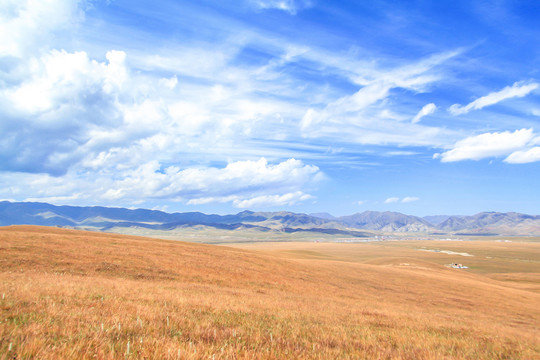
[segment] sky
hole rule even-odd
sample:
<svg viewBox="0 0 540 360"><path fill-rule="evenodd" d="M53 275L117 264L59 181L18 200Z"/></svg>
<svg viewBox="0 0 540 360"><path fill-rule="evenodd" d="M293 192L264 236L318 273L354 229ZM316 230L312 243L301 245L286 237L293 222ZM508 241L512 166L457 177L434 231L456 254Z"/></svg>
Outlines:
<svg viewBox="0 0 540 360"><path fill-rule="evenodd" d="M533 0L463 1L243 0L233 1L209 0L0 0L0 200L36 201L62 205L94 205L225 214L246 210L261 211L328 212L337 216L366 211L397 211L414 215L470 215L483 211L512 211L540 215L540 2Z"/></svg>

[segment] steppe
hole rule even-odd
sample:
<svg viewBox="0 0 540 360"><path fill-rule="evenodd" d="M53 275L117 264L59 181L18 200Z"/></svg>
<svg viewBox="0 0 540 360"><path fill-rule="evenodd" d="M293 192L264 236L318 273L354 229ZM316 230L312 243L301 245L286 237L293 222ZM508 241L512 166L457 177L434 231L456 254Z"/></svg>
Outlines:
<svg viewBox="0 0 540 360"><path fill-rule="evenodd" d="M60 358L97 359L137 358L154 359L335 359L340 358L413 359L540 359L540 243L537 238L486 238L463 241L411 240L360 242L309 242L233 243L219 246L130 236L32 226L0 227L0 359L56 359ZM454 269L445 265L462 262L469 269Z"/></svg>

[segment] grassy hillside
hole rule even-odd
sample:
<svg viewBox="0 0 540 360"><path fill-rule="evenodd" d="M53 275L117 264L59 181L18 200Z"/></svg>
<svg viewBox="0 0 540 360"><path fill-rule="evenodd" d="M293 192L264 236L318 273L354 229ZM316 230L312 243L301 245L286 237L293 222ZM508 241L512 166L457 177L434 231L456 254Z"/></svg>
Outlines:
<svg viewBox="0 0 540 360"><path fill-rule="evenodd" d="M398 259L395 247L361 262L310 248L282 249L294 255L285 257L268 249L257 251L127 236L24 226L0 228L0 359L35 358L46 359L69 358L137 358L160 359L192 358L219 359L244 358L314 358L493 359L540 358L540 294L513 286L514 280L489 278L485 275L449 269L437 263L406 254ZM410 254L424 254L429 252L415 251Z"/></svg>
<svg viewBox="0 0 540 360"><path fill-rule="evenodd" d="M329 242L311 243L292 242L272 243L250 243L228 244L232 246L252 250L256 250L279 257L304 261L321 260L343 261L356 263L386 265L390 266L397 261L406 262L412 259L416 261L441 266L453 263L461 263L469 268L465 272L477 274L484 276L484 281L488 278L505 281L505 285L540 293L540 243L538 238L526 237L518 238L484 237L476 237L475 240L461 241L429 240L405 240L362 243L346 243L338 244Z"/></svg>

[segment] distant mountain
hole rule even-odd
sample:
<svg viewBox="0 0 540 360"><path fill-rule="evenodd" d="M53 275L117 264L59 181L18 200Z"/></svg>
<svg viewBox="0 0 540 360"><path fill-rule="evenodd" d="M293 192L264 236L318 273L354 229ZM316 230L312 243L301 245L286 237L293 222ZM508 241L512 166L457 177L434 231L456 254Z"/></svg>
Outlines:
<svg viewBox="0 0 540 360"><path fill-rule="evenodd" d="M230 215L205 214L200 212L170 213L154 210L99 207L55 206L47 203L27 202L13 202L1 201L0 206L0 226L23 224L67 227L103 231L121 228L137 228L166 231L182 228L211 228L227 230L251 229L263 232L267 231L292 232L310 232L363 237L373 235L365 231L429 233L484 234L519 235L540 235L540 216L515 213L484 212L471 216L427 216L423 218L395 212L384 212L368 211L347 216L335 217L327 213L306 214L283 211L277 212L261 212L245 211Z"/></svg>
<svg viewBox="0 0 540 360"><path fill-rule="evenodd" d="M208 215L198 212L176 213L171 214L160 211L153 210L139 209L134 210L122 208L99 207L55 206L47 203L27 202L19 202L13 203L4 201L0 203L0 225L28 224L41 225L74 226L83 224L88 225L106 223L108 222L113 223L125 221L147 223L164 223L171 222L194 223L206 223L219 222L224 218L229 219L218 215Z"/></svg>
<svg viewBox="0 0 540 360"><path fill-rule="evenodd" d="M366 211L364 212L348 216L344 216L337 218L338 221L351 227L372 230L390 232L430 232L436 229L427 221L421 218L396 212L386 212Z"/></svg>
<svg viewBox="0 0 540 360"><path fill-rule="evenodd" d="M426 216L422 217L422 218L431 224L437 226L452 216L450 215L429 215L431 216Z"/></svg>
<svg viewBox="0 0 540 360"><path fill-rule="evenodd" d="M287 227L292 228L314 228L312 227L321 228L343 228L343 226L331 220L326 219L304 214L283 211L279 212L259 212L255 213L259 218L266 218L263 220L258 220L257 224L271 228L280 229Z"/></svg>
<svg viewBox="0 0 540 360"><path fill-rule="evenodd" d="M326 212L323 212L319 213L313 213L309 214L310 216L330 220L336 219L336 217Z"/></svg>
<svg viewBox="0 0 540 360"><path fill-rule="evenodd" d="M451 216L446 220L439 224L438 228L445 231L474 233L495 234L521 235L534 234L540 234L540 216L529 215L512 212L507 213L493 212L484 212L471 216Z"/></svg>
<svg viewBox="0 0 540 360"><path fill-rule="evenodd" d="M339 223L316 217L284 211L280 212L259 212L245 211L232 215L207 215L199 212L169 213L154 210L99 207L56 206L44 203L24 202L15 203L3 201L0 204L0 226L29 224L33 225L56 226L105 231L115 228L139 228L168 231L180 228L196 228L202 226L224 230L253 229L261 231L278 231L290 233L311 231L317 233L347 235L357 237L364 237L372 235L355 229L348 229Z"/></svg>

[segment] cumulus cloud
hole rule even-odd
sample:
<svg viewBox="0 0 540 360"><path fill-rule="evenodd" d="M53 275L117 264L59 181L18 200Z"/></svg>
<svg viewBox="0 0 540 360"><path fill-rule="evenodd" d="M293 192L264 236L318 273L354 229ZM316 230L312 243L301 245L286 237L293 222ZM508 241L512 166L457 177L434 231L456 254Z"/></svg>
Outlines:
<svg viewBox="0 0 540 360"><path fill-rule="evenodd" d="M151 56L139 56L132 59L124 51L108 50L99 61L87 52L56 49L45 40L43 48L30 46L40 38L39 31L54 33L78 17L77 1L51 2L66 19L52 17L50 26L39 29L39 17L47 14L40 2L28 1L13 2L9 21L1 22L0 28L25 37L21 42L0 42L1 55L20 56L15 65L0 73L0 163L2 194L7 198L30 199L55 202L123 204L128 205L152 200L177 201L187 204L229 203L237 207L286 205L312 199L309 193L324 176L318 167L291 158L291 151L268 148L250 139L256 138L278 141L288 136L284 117L290 118L296 106L291 106L287 96L300 96L295 90L288 90L289 84L269 86L267 80L275 69L267 66L251 69L237 68L227 62L240 50L230 46L205 52L197 48L187 48L181 53L155 55L157 62L147 61ZM296 11L309 3L285 1L283 10ZM288 62L301 50L287 50L278 67ZM261 96L262 90L281 94L282 98ZM227 161L227 166L218 167L207 164ZM180 75L188 75L187 80L179 81ZM272 156L271 163L260 156Z"/></svg>
<svg viewBox="0 0 540 360"><path fill-rule="evenodd" d="M121 171L87 174L69 173L62 177L55 177L44 174L36 174L21 181L10 190L4 189L0 196L17 192L15 188L28 195L26 199L42 199L42 201L72 201L77 200L116 204L132 204L142 200L170 200L192 205L215 203L230 203L239 208L290 205L313 198L305 189L313 189L324 176L318 167L306 164L293 158L273 165L263 158L256 161L234 161L223 167L193 167L181 169L176 166L163 167L159 162L154 160L131 169Z"/></svg>
<svg viewBox="0 0 540 360"><path fill-rule="evenodd" d="M225 41L227 45L214 47L180 45L154 53L136 54L108 49L102 53L62 50L53 34L85 18L78 1L51 0L47 9L33 0L12 1L4 24L11 29L6 33L24 33L24 48L11 50L11 54L28 54L18 60L16 70L7 72L8 79L0 79L0 130L4 136L0 140L0 170L60 175L73 170L82 173L90 171L111 172L136 168L154 159L160 163L177 165L184 168L197 163L254 159L265 156L279 162L292 156L314 157L313 147L291 154L291 145L301 136L296 121L305 115L307 137L330 140L342 136L345 126L352 142L401 145L438 144L445 134L439 129L401 123L398 117L388 117L379 122L371 113L390 114L375 105L384 103L392 89L399 87L418 92L438 77L430 70L456 53L437 55L397 69L377 69L373 66L361 66L359 61L343 54L326 54L320 50L254 35L246 36L246 40ZM307 86L304 78L298 79L282 68L295 62L347 77L351 82L362 84L357 93L341 97L332 102L314 83ZM234 60L249 45L269 54L270 61L257 66L234 65ZM310 1L259 1L260 8L278 8L292 13L310 6ZM317 98L318 103L327 104L326 109L310 108L308 100ZM47 16L51 20L46 27L38 26ZM50 14L48 8L56 8L60 15ZM310 113L314 115L312 124L307 124ZM50 34L40 41L42 34Z"/></svg>
<svg viewBox="0 0 540 360"><path fill-rule="evenodd" d="M20 66L21 77L15 81L4 82L0 92L0 128L4 135L0 141L0 169L8 171L44 172L58 176L65 173L73 166L97 168L115 163L125 167L127 163L141 163L156 157L161 161L170 162L180 154L193 154L199 158L205 156L204 151L215 156L213 160L227 160L238 157L255 158L271 153L262 149L258 152L241 141L256 136L270 139L284 137L272 124L283 120L290 106L281 101L263 99L250 94L252 85L243 87L243 80L233 86L214 85L210 88L189 84L178 85L178 77L159 78L135 72L126 64L127 54L121 51L108 51L103 62L92 59L85 51L71 53L64 50L50 50Z"/></svg>
<svg viewBox="0 0 540 360"><path fill-rule="evenodd" d="M507 157L504 161L508 163L515 164L519 164L530 163L540 161L540 147L534 147L527 150L522 150L514 152Z"/></svg>
<svg viewBox="0 0 540 360"><path fill-rule="evenodd" d="M396 89L404 96L425 92L444 76L443 64L461 52L455 51L411 61L403 66L389 66L387 61L364 60L353 52L339 53L293 43L278 34L273 38L250 31L229 31L240 36L217 35L184 43L151 42L144 40L143 53L132 50L118 51L99 43L88 44L89 38L70 39L78 33L88 33L80 5L87 2L74 0L7 0L0 3L0 56L6 65L0 71L0 197L57 202L98 202L129 205L147 200L174 201L194 205L225 203L240 207L286 205L309 200L323 174L309 159L336 158L335 148L341 156L357 156L358 144L385 145L446 146L456 135L447 130L417 123L435 110L435 104L424 105L411 124L410 116L425 103L402 106L392 96ZM313 4L309 1L262 0L253 2L260 9L276 9L295 14ZM297 72L292 68L303 68L314 74L313 79ZM119 39L131 30L127 27L120 29ZM264 54L263 60L253 61L253 54ZM78 24L80 32L63 31ZM401 149L389 155L411 154ZM138 49L130 42L125 49ZM155 34L145 33L144 39L152 38Z"/></svg>
<svg viewBox="0 0 540 360"><path fill-rule="evenodd" d="M85 52L69 53L65 51L52 50L38 60L32 61L25 78L19 85L6 89L3 93L18 111L36 115L49 114L48 120L61 120L50 113L63 106L76 105L87 105L81 97L105 97L120 89L126 78L126 69L124 63L126 53L119 51L110 51L105 55L109 63L102 63L90 60Z"/></svg>
<svg viewBox="0 0 540 360"><path fill-rule="evenodd" d="M69 53L65 51L52 50L41 57L32 59L27 65L25 76L10 86L0 88L0 116L0 127L4 135L0 141L0 170L8 170L32 172L45 172L57 175L65 173L70 166L82 158L81 148L92 139L92 133L103 127L112 128L122 124L122 114L124 109L118 106L118 97L127 76L127 71L124 64L125 54L121 52L111 51L106 54L108 62L98 62L90 59L85 52Z"/></svg>
<svg viewBox="0 0 540 360"><path fill-rule="evenodd" d="M465 114L473 110L478 110L488 106L496 104L507 99L519 97L524 97L539 87L538 83L534 83L515 82L512 86L508 86L499 91L491 93L485 96L479 98L465 106L457 104L452 105L448 110L452 115L460 115Z"/></svg>
<svg viewBox="0 0 540 360"><path fill-rule="evenodd" d="M36 48L42 48L47 46L48 42L48 36L52 33L65 30L76 21L83 16L78 7L79 0L4 0L0 2L0 56L11 56L17 58L24 58L30 53L34 52Z"/></svg>
<svg viewBox="0 0 540 360"><path fill-rule="evenodd" d="M535 136L532 129L523 129L512 132L508 131L500 132L486 133L466 138L455 143L452 149L436 156L441 158L441 162L450 162L466 160L478 160L490 157L494 157L503 156L521 150L533 141ZM519 158L520 154L515 157Z"/></svg>
<svg viewBox="0 0 540 360"><path fill-rule="evenodd" d="M432 114L436 111L437 108L435 104L434 103L430 103L430 104L425 105L415 116L412 120L412 123L418 123L422 117Z"/></svg>
<svg viewBox="0 0 540 360"><path fill-rule="evenodd" d="M229 44L211 49L195 46L153 54L149 48L150 55L128 54L122 51L110 50L96 55L106 60L98 60L87 51L70 51L59 48L56 33L84 18L80 5L85 3L75 0L50 0L45 2L32 0L9 0L0 4L0 31L2 54L19 58L0 72L0 131L3 135L0 141L0 170L61 175L76 167L81 171L115 167L130 168L157 158L160 162L185 164L212 161L229 161L270 156L275 160L283 160L292 155L277 150L271 151L243 141L254 137L271 141L289 136L286 125L278 128L274 124L290 118L295 107L287 96L300 96L297 92L288 90L289 84L269 86L267 82L258 78L258 68L236 67L230 63L243 44ZM288 8L306 6L305 2L284 2ZM283 100L259 95L268 92L279 93ZM274 69L263 66L265 73L271 73ZM177 78L186 74L181 84Z"/></svg>
<svg viewBox="0 0 540 360"><path fill-rule="evenodd" d="M231 162L225 168L206 167L181 169L176 166L170 166L162 169L157 161L152 161L128 172L124 178L113 183L110 189L105 193L105 197L120 198L135 198L139 196L159 198L195 199L202 197L225 198L229 196L243 194L251 196L264 189L263 193L270 191L281 192L300 188L322 175L316 166L306 165L298 160L292 159L273 165L268 163L266 159L262 158L257 161L241 161Z"/></svg>
<svg viewBox="0 0 540 360"><path fill-rule="evenodd" d="M386 204L399 202L400 199L397 197L389 197L391 198L387 198L384 203Z"/></svg>

